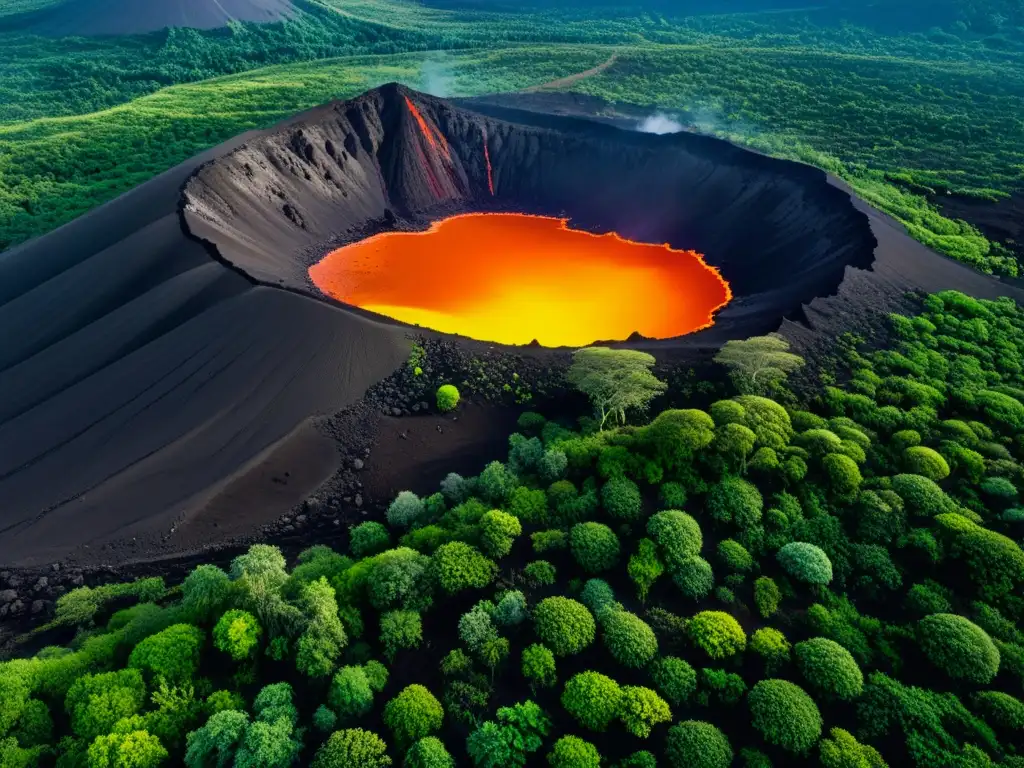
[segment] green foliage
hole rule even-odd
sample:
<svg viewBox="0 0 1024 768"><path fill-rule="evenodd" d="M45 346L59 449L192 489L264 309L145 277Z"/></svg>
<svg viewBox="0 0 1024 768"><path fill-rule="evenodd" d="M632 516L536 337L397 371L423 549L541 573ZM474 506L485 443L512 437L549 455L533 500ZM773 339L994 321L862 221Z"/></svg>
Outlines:
<svg viewBox="0 0 1024 768"><path fill-rule="evenodd" d="M542 531L531 534L531 540L533 549L536 554L542 554L546 552L562 550L568 547L568 536L566 532L561 530L549 530L547 531Z"/></svg>
<svg viewBox="0 0 1024 768"><path fill-rule="evenodd" d="M528 616L528 607L525 595L517 590L509 590L502 595L492 615L493 620L500 626L509 627L521 624Z"/></svg>
<svg viewBox="0 0 1024 768"><path fill-rule="evenodd" d="M439 547L432 557L435 571L439 585L450 595L468 589L482 589L492 582L496 569L496 565L473 547L462 542L450 542Z"/></svg>
<svg viewBox="0 0 1024 768"><path fill-rule="evenodd" d="M608 480L601 489L601 503L612 518L628 522L637 521L642 515L642 499L639 488L631 479L621 476L617 476Z"/></svg>
<svg viewBox="0 0 1024 768"><path fill-rule="evenodd" d="M342 721L357 719L368 712L373 704L373 691L368 678L363 668L355 666L345 666L338 670L333 677L328 696L328 703Z"/></svg>
<svg viewBox="0 0 1024 768"><path fill-rule="evenodd" d="M1012 539L978 525L957 514L939 514L935 519L940 538L947 544L947 551L954 558L962 560L966 563L973 583L982 599L997 600L1024 584L1024 552Z"/></svg>
<svg viewBox="0 0 1024 768"><path fill-rule="evenodd" d="M849 499L854 498L862 482L862 476L859 468L853 459L845 455L834 453L824 457L822 465L826 475L829 488L838 498Z"/></svg>
<svg viewBox="0 0 1024 768"><path fill-rule="evenodd" d="M142 640L131 653L128 663L130 667L141 670L154 678L162 677L173 684L189 680L198 668L201 651L205 642L205 636L202 630L189 624L175 624L160 632Z"/></svg>
<svg viewBox="0 0 1024 768"><path fill-rule="evenodd" d="M903 452L904 462L908 472L925 477L934 481L939 481L949 476L950 468L945 459L937 451L921 445L908 448Z"/></svg>
<svg viewBox="0 0 1024 768"><path fill-rule="evenodd" d="M414 649L419 647L423 638L420 614L414 611L390 611L382 614L380 618L380 640L385 652L392 660L400 649Z"/></svg>
<svg viewBox="0 0 1024 768"><path fill-rule="evenodd" d="M387 745L377 734L359 728L342 730L334 732L317 752L312 763L312 768L387 768L393 764L387 753Z"/></svg>
<svg viewBox="0 0 1024 768"><path fill-rule="evenodd" d="M421 739L411 746L406 753L403 765L406 768L454 768L455 762L441 740L436 737L429 736Z"/></svg>
<svg viewBox="0 0 1024 768"><path fill-rule="evenodd" d="M280 591L288 579L284 558L279 549L269 545L258 544L250 547L246 554L236 557L231 563L231 576L235 583L235 589L241 598L241 607L255 614L264 630L272 638L292 635L302 623L302 616L298 609L286 602Z"/></svg>
<svg viewBox="0 0 1024 768"><path fill-rule="evenodd" d="M406 748L416 741L439 729L443 721L444 711L439 701L423 686L415 684L407 687L385 705L383 717L384 722L391 730L395 737L397 744L402 748Z"/></svg>
<svg viewBox="0 0 1024 768"><path fill-rule="evenodd" d="M538 490L531 490L523 486L519 486L512 491L506 504L507 511L519 522L532 525L540 525L547 524L549 519L547 497L544 491Z"/></svg>
<svg viewBox="0 0 1024 768"><path fill-rule="evenodd" d="M338 657L348 641L339 616L335 593L323 576L304 587L302 594L302 603L308 622L304 631L297 641L296 666L299 671L310 677L326 677L333 671Z"/></svg>
<svg viewBox="0 0 1024 768"><path fill-rule="evenodd" d="M697 680L696 673L691 665L679 658L671 656L665 656L654 661L649 668L650 675L656 689L674 706L682 706L692 697L697 688Z"/></svg>
<svg viewBox="0 0 1024 768"><path fill-rule="evenodd" d="M87 755L87 768L154 768L162 764L168 757L168 752L156 737L144 731L135 731L128 733L116 733L98 736L89 747Z"/></svg>
<svg viewBox="0 0 1024 768"><path fill-rule="evenodd" d="M499 510L492 510L483 515L480 522L481 545L486 554L494 558L500 558L506 556L510 551L515 540L522 532L522 527L518 518Z"/></svg>
<svg viewBox="0 0 1024 768"><path fill-rule="evenodd" d="M584 605L565 597L557 596L543 599L534 610L534 628L539 639L558 656L566 656L579 653L593 642L596 632L596 626L593 616Z"/></svg>
<svg viewBox="0 0 1024 768"><path fill-rule="evenodd" d="M819 710L809 695L798 686L785 680L769 679L758 682L751 690L748 697L752 726L760 732L767 742L797 754L807 753L821 737L822 720Z"/></svg>
<svg viewBox="0 0 1024 768"><path fill-rule="evenodd" d="M763 498L755 485L741 478L735 477L726 477L711 489L707 497L706 508L714 519L723 523L733 523L742 528L754 525L761 520L763 505Z"/></svg>
<svg viewBox="0 0 1024 768"><path fill-rule="evenodd" d="M728 768L732 763L734 755L731 745L723 732L710 723L690 720L681 722L669 729L667 737L666 754L670 768Z"/></svg>
<svg viewBox="0 0 1024 768"><path fill-rule="evenodd" d="M689 515L676 509L656 513L648 520L647 533L657 544L670 571L688 557L699 555L703 545L703 538L699 524Z"/></svg>
<svg viewBox="0 0 1024 768"><path fill-rule="evenodd" d="M424 515L424 505L421 499L415 494L409 491L401 491L390 504L386 513L388 523L392 526L398 528L410 527Z"/></svg>
<svg viewBox="0 0 1024 768"><path fill-rule="evenodd" d="M604 612L609 609L614 610L622 607L616 601L614 592L606 581L596 578L590 578L584 585L579 596L582 603L600 620Z"/></svg>
<svg viewBox="0 0 1024 768"><path fill-rule="evenodd" d="M969 620L955 614L942 613L926 616L917 623L917 640L927 658L936 666L954 679L961 679L983 685L991 682L999 670L1000 660L999 650L985 631Z"/></svg>
<svg viewBox="0 0 1024 768"><path fill-rule="evenodd" d="M627 573L636 585L638 599L645 603L652 586L664 572L665 568L658 555L657 546L651 539L644 538L637 541L637 552L630 557L627 567Z"/></svg>
<svg viewBox="0 0 1024 768"><path fill-rule="evenodd" d="M182 605L189 615L198 621L210 621L227 603L231 590L230 579L224 571L214 565L200 565L191 571L182 584ZM68 593L67 597L74 593Z"/></svg>
<svg viewBox="0 0 1024 768"><path fill-rule="evenodd" d="M535 643L525 648L522 653L521 673L534 689L541 687L549 688L554 686L557 681L555 655L543 644Z"/></svg>
<svg viewBox="0 0 1024 768"><path fill-rule="evenodd" d="M484 500L492 504L500 506L506 502L517 486L517 479L511 470L500 462L495 461L488 464L477 479L477 487Z"/></svg>
<svg viewBox="0 0 1024 768"><path fill-rule="evenodd" d="M791 645L782 632L770 627L761 627L750 637L749 648L762 659L766 672L771 675L780 671L790 658Z"/></svg>
<svg viewBox="0 0 1024 768"><path fill-rule="evenodd" d="M694 616L690 621L687 628L691 641L713 659L724 659L741 652L746 648L746 635L737 621L729 614L719 611L702 611Z"/></svg>
<svg viewBox="0 0 1024 768"><path fill-rule="evenodd" d="M823 586L829 584L832 580L833 574L831 561L820 547L804 542L791 542L780 549L777 555L778 562L790 575L799 580L809 584Z"/></svg>
<svg viewBox="0 0 1024 768"><path fill-rule="evenodd" d="M263 631L255 617L250 612L239 610L231 610L222 615L215 626L213 632L214 644L216 648L228 654L233 659L237 661L243 660L254 654Z"/></svg>
<svg viewBox="0 0 1024 768"><path fill-rule="evenodd" d="M682 509L686 503L688 498L686 490L680 482L670 481L661 485L659 489L659 500L662 506L666 509Z"/></svg>
<svg viewBox="0 0 1024 768"><path fill-rule="evenodd" d="M545 712L532 701L527 700L510 707L499 708L496 714L496 721L486 721L469 735L466 746L471 759L477 768L525 768L530 755L540 749L543 739L550 731L551 723Z"/></svg>
<svg viewBox="0 0 1024 768"><path fill-rule="evenodd" d="M185 764L190 768L206 768L206 766L225 766L230 765L249 725L249 718L244 712L232 710L223 710L212 715L201 728L188 734Z"/></svg>
<svg viewBox="0 0 1024 768"><path fill-rule="evenodd" d="M828 738L824 738L819 744L821 768L888 768L887 764L873 747L859 743L853 735L840 728L832 728Z"/></svg>
<svg viewBox="0 0 1024 768"><path fill-rule="evenodd" d="M672 571L672 577L674 582L684 596L692 600L699 600L709 596L714 586L714 574L710 563L698 556L690 556L676 563Z"/></svg>
<svg viewBox="0 0 1024 768"><path fill-rule="evenodd" d="M38 699L30 699L25 702L16 726L12 733L17 739L20 746L29 748L49 744L53 739L54 723L49 709L45 702Z"/></svg>
<svg viewBox="0 0 1024 768"><path fill-rule="evenodd" d="M973 695L971 700L972 708L980 714L985 721L995 728L1011 731L1019 731L1024 730L1024 704L1019 699L1000 691L981 691Z"/></svg>
<svg viewBox="0 0 1024 768"><path fill-rule="evenodd" d="M615 566L618 561L621 547L618 537L608 526L594 522L575 524L570 531L569 540L570 551L578 564L588 573L599 573Z"/></svg>
<svg viewBox="0 0 1024 768"><path fill-rule="evenodd" d="M656 361L653 356L636 350L614 349L603 347L590 347L574 352L573 362L566 374L567 381L590 399L602 430L610 416L619 424L625 424L627 409L643 410L654 397L668 388L649 371Z"/></svg>
<svg viewBox="0 0 1024 768"><path fill-rule="evenodd" d="M718 544L717 551L718 557L728 569L735 572L744 573L748 572L754 568L754 559L744 546L737 541L730 539L725 539Z"/></svg>
<svg viewBox="0 0 1024 768"><path fill-rule="evenodd" d="M863 675L857 662L845 648L832 640L819 637L795 644L795 653L797 665L802 675L811 687L828 697L832 697L842 700L851 700L859 697L863 689Z"/></svg>
<svg viewBox="0 0 1024 768"><path fill-rule="evenodd" d="M601 760L600 754L594 745L576 736L569 735L562 737L556 741L547 757L548 764L553 768L600 768Z"/></svg>
<svg viewBox="0 0 1024 768"><path fill-rule="evenodd" d="M658 640L649 625L633 614L622 610L611 610L601 618L602 638L605 646L615 660L624 666L631 668L644 667L654 659L658 650Z"/></svg>
<svg viewBox="0 0 1024 768"><path fill-rule="evenodd" d="M454 385L446 384L438 388L436 395L436 404L439 411L443 412L449 412L455 410L460 400L460 394L458 389Z"/></svg>
<svg viewBox="0 0 1024 768"><path fill-rule="evenodd" d="M561 699L562 707L583 726L595 731L604 731L619 714L623 692L618 683L604 675L591 670L574 675L566 684Z"/></svg>
<svg viewBox="0 0 1024 768"><path fill-rule="evenodd" d="M769 577L760 577L754 581L754 598L759 614L764 618L768 618L773 615L778 611L782 598L781 592L774 580Z"/></svg>
<svg viewBox="0 0 1024 768"><path fill-rule="evenodd" d="M530 581L537 585L544 586L554 584L556 577L556 572L554 567L549 561L539 560L527 564L523 570L524 576Z"/></svg>
<svg viewBox="0 0 1024 768"><path fill-rule="evenodd" d="M361 558L377 554L390 548L391 544L390 534L385 526L378 522L366 521L352 528L350 534L350 549L354 557Z"/></svg>
<svg viewBox="0 0 1024 768"><path fill-rule="evenodd" d="M639 738L648 738L651 734L653 728L660 723L672 721L672 713L668 703L652 690L644 687L630 686L624 686L621 690L621 698L619 706L619 718L628 732Z"/></svg>
<svg viewBox="0 0 1024 768"><path fill-rule="evenodd" d="M320 732L326 734L334 731L338 721L338 717L334 711L324 705L320 705L315 711L312 718L313 727Z"/></svg>

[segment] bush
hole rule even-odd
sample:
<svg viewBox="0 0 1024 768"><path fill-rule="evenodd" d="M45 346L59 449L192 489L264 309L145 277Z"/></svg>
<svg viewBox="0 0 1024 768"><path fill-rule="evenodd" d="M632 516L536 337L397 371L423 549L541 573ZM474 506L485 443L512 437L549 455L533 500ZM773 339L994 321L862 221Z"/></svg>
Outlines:
<svg viewBox="0 0 1024 768"><path fill-rule="evenodd" d="M697 689L697 680L696 673L692 666L682 659L670 655L656 660L649 668L651 678L656 689L674 706L681 706L687 702Z"/></svg>
<svg viewBox="0 0 1024 768"><path fill-rule="evenodd" d="M741 573L746 573L753 569L754 565L754 560L750 553L737 541L731 539L727 539L720 542L717 549L718 556L722 562L729 570Z"/></svg>
<svg viewBox="0 0 1024 768"><path fill-rule="evenodd" d="M720 669L705 668L700 671L698 687L697 703L705 707L714 705L725 706L731 706L739 702L746 693L747 687L742 677L737 674Z"/></svg>
<svg viewBox="0 0 1024 768"><path fill-rule="evenodd" d="M550 551L564 550L568 545L568 536L566 532L561 530L549 530L547 531L542 531L531 534L531 540L534 552L538 555Z"/></svg>
<svg viewBox="0 0 1024 768"><path fill-rule="evenodd" d="M698 721L684 721L669 729L666 744L666 755L670 768L730 768L734 754L728 739L722 731L710 723Z"/></svg>
<svg viewBox="0 0 1024 768"><path fill-rule="evenodd" d="M872 746L860 744L852 734L840 728L834 728L830 730L829 738L823 739L819 744L820 756L820 763L823 768L888 768L880 754Z"/></svg>
<svg viewBox="0 0 1024 768"><path fill-rule="evenodd" d="M449 412L454 410L458 405L460 398L459 390L453 385L446 384L439 387L436 393L436 404L439 411L444 412Z"/></svg>
<svg viewBox="0 0 1024 768"><path fill-rule="evenodd" d="M389 506L386 515L388 523L392 526L398 528L408 527L418 520L424 513L425 509L422 500L415 494L410 491L401 491Z"/></svg>
<svg viewBox="0 0 1024 768"><path fill-rule="evenodd" d="M769 577L759 577L754 584L754 598L759 614L764 618L768 618L776 613L781 603L782 598L782 594L774 580Z"/></svg>
<svg viewBox="0 0 1024 768"><path fill-rule="evenodd" d="M642 498L638 486L631 480L625 477L619 476L610 478L601 489L601 500L602 504L611 517L627 522L637 521L642 515Z"/></svg>
<svg viewBox="0 0 1024 768"><path fill-rule="evenodd" d="M501 707L496 714L497 722L489 721L485 722L472 732L466 742L466 747L472 761L479 768L525 768L529 755L540 748L551 727L550 719L538 705L528 700L509 707Z"/></svg>
<svg viewBox="0 0 1024 768"><path fill-rule="evenodd" d="M436 737L429 736L418 740L406 753L403 768L455 768L455 762L442 741Z"/></svg>
<svg viewBox="0 0 1024 768"><path fill-rule="evenodd" d="M419 613L407 610L386 612L380 615L380 640L386 654L391 660L401 649L414 649L419 647L423 639L421 618Z"/></svg>
<svg viewBox="0 0 1024 768"><path fill-rule="evenodd" d="M612 530L603 524L592 522L575 524L570 531L570 550L577 563L588 573L599 573L615 566L618 561L620 553L620 541Z"/></svg>
<svg viewBox="0 0 1024 768"><path fill-rule="evenodd" d="M202 630L190 624L175 624L141 641L132 652L128 663L129 667L142 670L154 678L162 677L170 684L187 682L194 676L199 664L201 650L205 640L205 636Z"/></svg>
<svg viewBox="0 0 1024 768"><path fill-rule="evenodd" d="M604 644L614 659L624 666L631 668L645 667L657 655L658 641L652 629L636 615L622 610L614 610L602 619L602 635Z"/></svg>
<svg viewBox="0 0 1024 768"><path fill-rule="evenodd" d="M760 732L767 742L797 754L806 754L820 738L822 729L822 718L816 705L809 695L798 686L785 680L770 679L758 682L751 690L748 696L752 725Z"/></svg>
<svg viewBox="0 0 1024 768"><path fill-rule="evenodd" d="M690 556L678 562L671 574L674 582L685 597L694 600L700 600L710 594L714 586L714 574L710 563L698 556Z"/></svg>
<svg viewBox="0 0 1024 768"><path fill-rule="evenodd" d="M689 515L676 509L656 513L648 520L647 533L660 546L666 566L671 570L685 558L699 555L703 545L703 541L700 525Z"/></svg>
<svg viewBox="0 0 1024 768"><path fill-rule="evenodd" d="M990 683L999 670L1000 652L985 631L964 617L946 613L927 616L917 623L917 640L927 658L950 677L984 685Z"/></svg>
<svg viewBox="0 0 1024 768"><path fill-rule="evenodd" d="M553 654L544 644L532 644L523 650L521 668L522 674L534 689L541 687L553 687L557 681L555 659Z"/></svg>
<svg viewBox="0 0 1024 768"><path fill-rule="evenodd" d="M831 582L833 575L831 561L822 549L812 544L804 542L790 542L781 548L777 554L777 559L780 564L790 575L799 580L810 584L824 586Z"/></svg>
<svg viewBox="0 0 1024 768"><path fill-rule="evenodd" d="M373 704L373 691L368 678L363 668L356 666L341 667L334 675L328 694L328 704L338 715L343 720L354 720L366 714L371 708Z"/></svg>
<svg viewBox="0 0 1024 768"><path fill-rule="evenodd" d="M982 691L975 694L972 698L973 708L992 726L1009 731L1024 731L1024 704L1018 699L1008 694L998 691Z"/></svg>
<svg viewBox="0 0 1024 768"><path fill-rule="evenodd" d="M678 482L671 481L662 484L659 489L659 500L663 508L668 509L683 509L686 503L688 497L685 488Z"/></svg>
<svg viewBox="0 0 1024 768"><path fill-rule="evenodd" d="M542 560L538 560L530 563L525 566L523 572L524 576L532 583L539 586L549 586L555 583L556 577L556 570L550 562Z"/></svg>
<svg viewBox="0 0 1024 768"><path fill-rule="evenodd" d="M762 658L767 673L772 674L777 672L789 661L791 645L783 633L773 628L761 627L751 636L749 645L751 650Z"/></svg>
<svg viewBox="0 0 1024 768"><path fill-rule="evenodd" d="M216 648L230 655L233 660L240 661L248 657L254 653L258 645L262 630L254 616L250 612L239 610L231 610L222 615L215 626L213 632L214 644Z"/></svg>
<svg viewBox="0 0 1024 768"><path fill-rule="evenodd" d="M498 625L508 627L514 626L523 622L528 617L528 607L526 598L520 590L509 590L502 595L493 613L492 617Z"/></svg>
<svg viewBox="0 0 1024 768"><path fill-rule="evenodd" d="M133 768L157 768L170 756L157 737L144 730L129 731L98 736L88 748L87 761L89 768L119 768L124 765Z"/></svg>
<svg viewBox="0 0 1024 768"><path fill-rule="evenodd" d="M368 521L352 528L350 536L350 550L354 558L361 558L377 554L390 548L391 544L390 534L385 526L377 522Z"/></svg>
<svg viewBox="0 0 1024 768"><path fill-rule="evenodd" d="M726 477L711 489L707 497L706 508L713 518L723 523L734 523L742 529L760 522L763 508L763 498L757 488L751 483L739 477Z"/></svg>
<svg viewBox="0 0 1024 768"><path fill-rule="evenodd" d="M957 506L933 480L916 474L902 474L894 476L890 480L891 489L903 500L907 512L914 516L927 517L934 517L939 514L956 511Z"/></svg>
<svg viewBox="0 0 1024 768"><path fill-rule="evenodd" d="M452 594L468 589L481 589L490 584L497 570L496 565L473 547L463 542L455 541L439 546L432 557L438 583L447 593Z"/></svg>
<svg viewBox="0 0 1024 768"><path fill-rule="evenodd" d="M182 605L186 612L197 621L208 621L221 610L227 602L232 587L229 576L221 569L213 565L200 565L190 572L182 584ZM74 590L61 598L65 599L76 591Z"/></svg>
<svg viewBox="0 0 1024 768"><path fill-rule="evenodd" d="M613 590L606 581L596 578L591 578L585 583L580 593L580 600L596 618L600 619L605 609L615 609L620 607L616 601Z"/></svg>
<svg viewBox="0 0 1024 768"><path fill-rule="evenodd" d="M146 689L142 674L138 669L127 669L114 672L82 675L69 688L65 700L65 707L69 715L72 731L78 736L86 740L90 740L102 734L109 733L118 720L130 717L141 710L146 698Z"/></svg>
<svg viewBox="0 0 1024 768"><path fill-rule="evenodd" d="M535 630L540 640L558 656L577 654L593 642L596 632L596 625L592 615L585 606L569 598L558 596L544 599L534 609L534 620Z"/></svg>
<svg viewBox="0 0 1024 768"><path fill-rule="evenodd" d="M619 717L627 731L639 738L648 738L654 726L660 723L671 721L672 713L668 704L652 690L644 687L626 686L622 689L622 697L620 703Z"/></svg>
<svg viewBox="0 0 1024 768"><path fill-rule="evenodd" d="M384 723L391 729L400 748L406 748L412 743L439 729L443 720L444 712L440 703L423 685L413 684L404 689L385 706L383 716Z"/></svg>
<svg viewBox="0 0 1024 768"><path fill-rule="evenodd" d="M583 726L596 731L604 731L610 723L619 713L622 694L622 690L614 680L598 672L588 671L573 676L567 683L561 698L561 702L566 711L575 718Z"/></svg>
<svg viewBox="0 0 1024 768"><path fill-rule="evenodd" d="M518 486L510 494L505 506L509 514L513 516L520 523L531 525L546 525L549 521L547 496L544 491L528 489L524 486Z"/></svg>
<svg viewBox="0 0 1024 768"><path fill-rule="evenodd" d="M502 462L494 461L486 466L477 479L477 486L483 499L489 503L501 507L508 499L518 484L517 478Z"/></svg>
<svg viewBox="0 0 1024 768"><path fill-rule="evenodd" d="M481 545L485 552L493 558L501 558L508 555L516 538L522 533L522 527L519 520L514 516L499 510L492 510L483 515L480 522Z"/></svg>
<svg viewBox="0 0 1024 768"><path fill-rule="evenodd" d="M827 696L843 700L851 700L859 697L863 690L863 675L859 666L850 653L842 646L832 640L819 637L795 644L795 653L797 666L811 687Z"/></svg>
<svg viewBox="0 0 1024 768"><path fill-rule="evenodd" d="M387 768L393 764L387 753L387 745L377 734L357 728L335 731L317 752L312 763L312 768Z"/></svg>
<svg viewBox="0 0 1024 768"><path fill-rule="evenodd" d="M914 474L922 476L934 481L939 481L949 476L950 468L944 457L934 450L925 446L918 445L905 449L903 456L904 464L908 472Z"/></svg>
<svg viewBox="0 0 1024 768"><path fill-rule="evenodd" d="M637 552L629 558L627 569L627 573L636 585L638 599L645 602L650 589L653 584L664 572L664 566L658 556L656 544L650 539L645 538L639 540L637 544Z"/></svg>
<svg viewBox="0 0 1024 768"><path fill-rule="evenodd" d="M848 456L836 453L825 456L822 462L822 466L828 482L828 486L836 496L846 499L852 499L856 494L862 482L862 475L856 462Z"/></svg>
<svg viewBox="0 0 1024 768"><path fill-rule="evenodd" d="M724 659L743 651L746 646L746 636L738 622L730 614L720 611L704 611L695 615L688 624L688 633L693 643L714 659Z"/></svg>
<svg viewBox="0 0 1024 768"><path fill-rule="evenodd" d="M554 745L547 757L548 764L554 768L600 768L601 757L596 747L592 744L575 736L570 735L561 737Z"/></svg>

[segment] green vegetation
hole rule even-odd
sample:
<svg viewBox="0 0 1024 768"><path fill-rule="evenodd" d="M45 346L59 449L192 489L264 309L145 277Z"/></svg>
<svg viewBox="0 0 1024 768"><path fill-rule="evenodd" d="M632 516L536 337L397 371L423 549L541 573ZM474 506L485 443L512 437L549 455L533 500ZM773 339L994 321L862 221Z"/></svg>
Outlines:
<svg viewBox="0 0 1024 768"><path fill-rule="evenodd" d="M227 570L201 565L171 591L160 580L75 590L63 596L48 631L75 633L70 643L0 664L0 756L11 766L60 765L408 766L500 768L533 765L703 766L817 764L830 768L1017 766L1024 723L1024 562L1019 524L1003 514L1017 507L1024 474L1024 311L1008 300L982 301L946 292L921 298L919 313L891 318L890 347L870 349L846 338L827 384L798 393L780 382L769 398L720 387L703 395L708 409L666 410L645 424L601 428L587 415L580 430L542 428L539 448L524 434L510 441L508 462L493 462L477 478L446 477L440 504L399 493L384 522L353 527L348 557L319 545L301 554L291 569L275 547L255 545ZM713 446L718 429L741 423L760 446L805 461L805 475L725 463ZM643 502L627 524L601 497L602 468L616 465ZM942 457L950 472L939 479L909 472L904 453L912 442ZM571 458L558 491L527 466L551 450ZM861 475L857 489L837 488L828 464L832 455L851 459ZM430 528L444 543L419 550L395 544ZM716 586L681 593L707 566ZM536 509L517 517L523 494L541 492ZM658 508L666 484L685 510ZM539 541L548 561L529 561ZM564 514L585 493L590 501Z"/></svg>
<svg viewBox="0 0 1024 768"><path fill-rule="evenodd" d="M454 410L457 406L460 399L460 394L458 389L454 385L446 384L438 388L436 395L436 404L439 411L444 412L449 412Z"/></svg>

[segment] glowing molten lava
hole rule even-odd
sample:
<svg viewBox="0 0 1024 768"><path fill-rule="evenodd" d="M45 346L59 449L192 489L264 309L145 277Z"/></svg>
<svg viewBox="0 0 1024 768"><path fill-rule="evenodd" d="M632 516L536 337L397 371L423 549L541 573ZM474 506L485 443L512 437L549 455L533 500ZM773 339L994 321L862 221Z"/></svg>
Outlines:
<svg viewBox="0 0 1024 768"><path fill-rule="evenodd" d="M625 339L635 331L648 338L673 338L711 325L714 313L732 299L729 285L697 253L625 240L616 234L596 235L568 228L564 219L515 214L465 214L435 222L425 233L388 232L333 251L308 271L314 284L333 298L404 322L487 341L524 345L535 339L545 346L582 346L597 340Z"/></svg>
<svg viewBox="0 0 1024 768"><path fill-rule="evenodd" d="M486 165L488 186L490 194L494 197L495 193L492 168L487 141L487 136L486 129L483 130L483 145L484 157Z"/></svg>
<svg viewBox="0 0 1024 768"><path fill-rule="evenodd" d="M437 129L428 123L422 114L412 101L407 96L405 99L407 106L417 123L422 133L434 151L440 151L444 156L446 160L451 161L451 154L449 145L444 135Z"/></svg>

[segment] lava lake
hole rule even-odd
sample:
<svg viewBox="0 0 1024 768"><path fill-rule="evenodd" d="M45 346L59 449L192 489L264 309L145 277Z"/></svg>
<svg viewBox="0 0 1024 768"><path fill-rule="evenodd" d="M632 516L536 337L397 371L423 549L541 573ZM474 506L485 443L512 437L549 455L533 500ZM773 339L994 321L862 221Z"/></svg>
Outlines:
<svg viewBox="0 0 1024 768"><path fill-rule="evenodd" d="M598 235L568 227L568 219L513 213L469 213L441 219L422 232L386 232L335 250L309 269L310 278L319 289L336 300L410 324L490 342L522 346L535 340L546 347L581 346L600 340L623 340L635 332L652 339L674 338L712 325L714 313L731 300L731 289L715 268L706 265L701 254L660 245L634 242L613 233Z"/></svg>

